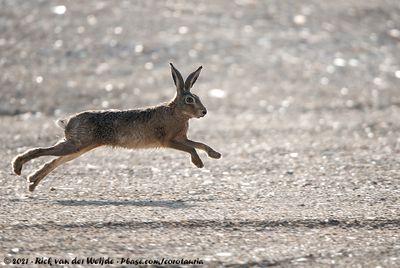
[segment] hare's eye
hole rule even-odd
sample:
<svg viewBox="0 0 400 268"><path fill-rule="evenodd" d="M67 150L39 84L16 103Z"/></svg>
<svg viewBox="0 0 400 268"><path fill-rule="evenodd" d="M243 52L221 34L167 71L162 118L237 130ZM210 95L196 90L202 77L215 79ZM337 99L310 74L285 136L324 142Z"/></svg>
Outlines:
<svg viewBox="0 0 400 268"><path fill-rule="evenodd" d="M193 104L195 102L193 97L188 96L188 97L185 98L185 102L188 104Z"/></svg>

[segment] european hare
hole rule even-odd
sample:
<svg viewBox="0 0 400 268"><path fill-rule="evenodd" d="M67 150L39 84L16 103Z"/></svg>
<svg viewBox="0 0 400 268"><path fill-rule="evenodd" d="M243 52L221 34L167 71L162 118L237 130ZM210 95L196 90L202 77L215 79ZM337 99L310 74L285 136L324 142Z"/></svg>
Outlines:
<svg viewBox="0 0 400 268"><path fill-rule="evenodd" d="M188 123L189 119L203 117L208 112L198 97L190 92L200 73L202 66L190 74L184 82L180 72L170 63L173 78L177 92L174 99L169 102L153 107L131 110L124 110L86 111L75 115L66 120L58 120L56 124L65 129L65 138L53 146L42 148L35 148L17 156L12 163L13 169L16 174L20 176L23 164L35 158L42 156L59 156L28 176L29 190L33 191L42 179L58 166L72 160L93 149L100 146L107 146L131 148L143 148L166 147L190 153L192 163L199 168L203 168L203 163L195 149L203 150L212 158L220 158L221 154L205 144L187 139Z"/></svg>

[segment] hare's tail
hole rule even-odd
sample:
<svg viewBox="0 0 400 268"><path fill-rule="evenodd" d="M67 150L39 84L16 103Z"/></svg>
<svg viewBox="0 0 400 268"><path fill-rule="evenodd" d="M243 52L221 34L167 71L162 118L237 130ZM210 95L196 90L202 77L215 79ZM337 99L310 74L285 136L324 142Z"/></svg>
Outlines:
<svg viewBox="0 0 400 268"><path fill-rule="evenodd" d="M57 126L58 126L63 129L65 129L68 123L69 119L60 119L55 122Z"/></svg>

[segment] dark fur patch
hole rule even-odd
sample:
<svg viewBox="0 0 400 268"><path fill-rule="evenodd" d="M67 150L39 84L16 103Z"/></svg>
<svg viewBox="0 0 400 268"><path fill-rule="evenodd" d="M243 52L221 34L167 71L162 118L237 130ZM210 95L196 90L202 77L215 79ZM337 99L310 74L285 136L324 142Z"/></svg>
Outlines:
<svg viewBox="0 0 400 268"><path fill-rule="evenodd" d="M138 110L116 111L104 111L91 114L88 119L92 126L93 125L95 130L94 133L95 138L99 141L107 143L111 143L115 142L119 129L117 126L124 125L134 124L135 122L140 123L146 123L151 120L154 114L154 109L146 109L144 110Z"/></svg>
<svg viewBox="0 0 400 268"><path fill-rule="evenodd" d="M162 139L166 136L166 132L164 127L156 127L155 130L155 134L156 138L161 139Z"/></svg>
<svg viewBox="0 0 400 268"><path fill-rule="evenodd" d="M145 123L149 121L153 117L155 110L153 109L147 109L143 110L135 110L133 114L132 111L126 111L120 112L124 114L122 116L124 120L132 122L136 122Z"/></svg>
<svg viewBox="0 0 400 268"><path fill-rule="evenodd" d="M151 121L156 111L154 108L143 109L118 111L111 110L109 111L91 111L82 113L71 119L66 128L66 137L83 142L83 144L87 140L96 142L100 144L112 144L117 143L118 133L126 132L126 128L133 127L137 124L146 124Z"/></svg>

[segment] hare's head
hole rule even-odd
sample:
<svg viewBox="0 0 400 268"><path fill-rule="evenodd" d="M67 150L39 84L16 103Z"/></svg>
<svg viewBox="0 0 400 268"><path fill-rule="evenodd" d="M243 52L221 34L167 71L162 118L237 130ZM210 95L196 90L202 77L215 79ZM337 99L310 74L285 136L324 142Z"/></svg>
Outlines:
<svg viewBox="0 0 400 268"><path fill-rule="evenodd" d="M203 104L198 96L190 92L190 91L197 79L201 71L202 65L195 71L188 76L185 83L179 71L174 67L172 63L170 63L171 67L172 76L177 90L177 94L175 100L178 109L184 114L192 118L198 118L202 117L206 115L207 111Z"/></svg>

